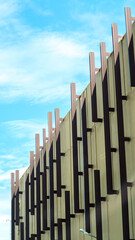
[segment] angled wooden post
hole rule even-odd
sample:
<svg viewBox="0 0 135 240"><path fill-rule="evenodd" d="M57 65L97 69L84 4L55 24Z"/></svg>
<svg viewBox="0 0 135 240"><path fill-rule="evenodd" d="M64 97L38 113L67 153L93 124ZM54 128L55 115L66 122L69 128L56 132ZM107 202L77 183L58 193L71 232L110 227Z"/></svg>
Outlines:
<svg viewBox="0 0 135 240"><path fill-rule="evenodd" d="M95 68L95 57L94 52L90 52L89 55L90 72L90 81L91 91L91 95L92 111L92 121L95 122L102 122L102 119L99 119L97 115L97 101L96 86L96 79L95 72L99 70L100 69Z"/></svg>
<svg viewBox="0 0 135 240"><path fill-rule="evenodd" d="M57 109L59 108L55 109L55 123L56 139L56 160L57 176L57 196L60 197L61 197L62 182L61 181L61 150L60 143L61 145L60 140L60 121L61 117L60 119L59 109Z"/></svg>
<svg viewBox="0 0 135 240"><path fill-rule="evenodd" d="M131 16L131 9L129 8L125 8L125 15L126 21L127 37L128 50L129 60L130 76L130 82L131 86L135 86L135 56L134 49L133 36L132 21L135 21L135 18Z"/></svg>
<svg viewBox="0 0 135 240"><path fill-rule="evenodd" d="M120 65L119 54L118 35L117 24L112 24L112 39L113 43L114 59L115 82L116 90L116 96L117 114L118 134L119 153L120 171L121 188L122 208L123 231L123 240L129 240L129 219L128 202L127 183L126 163L125 143L124 133L124 129L123 110L122 99L121 86L121 82Z"/></svg>

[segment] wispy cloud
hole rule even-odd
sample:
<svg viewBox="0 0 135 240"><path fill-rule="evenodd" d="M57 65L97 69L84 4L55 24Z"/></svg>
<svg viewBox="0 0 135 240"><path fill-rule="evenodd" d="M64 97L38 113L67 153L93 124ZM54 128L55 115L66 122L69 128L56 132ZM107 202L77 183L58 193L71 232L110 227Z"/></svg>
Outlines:
<svg viewBox="0 0 135 240"><path fill-rule="evenodd" d="M13 17L14 15L17 11L19 6L19 2L16 0L9 0L11 1L7 0L1 0L0 9L0 25L3 24L7 23L10 17Z"/></svg>
<svg viewBox="0 0 135 240"><path fill-rule="evenodd" d="M12 155L0 155L0 159L5 159L3 160L7 159L6 160L8 159L9 160L13 159L11 160L16 159L16 157Z"/></svg>
<svg viewBox="0 0 135 240"><path fill-rule="evenodd" d="M76 40L58 33L46 33L48 32L37 35L39 36L34 36L25 42L21 43L18 43L18 45L9 47L4 49L0 48L0 92L0 101L13 101L20 98L27 99L33 102L46 102L50 100L53 101L59 98L67 97L67 91L69 94L69 83L72 81L77 81L79 73L81 75L88 76L88 66L87 62L88 58L88 53L87 46L84 44L76 42Z"/></svg>
<svg viewBox="0 0 135 240"><path fill-rule="evenodd" d="M0 164L1 164L0 175L0 181L3 181L4 179L8 180L10 178L10 174L11 170L14 171L14 169L23 168L28 166L30 161L29 156L29 152L31 151L35 151L35 134L38 133L40 134L40 143L42 146L43 142L43 134L42 129L45 128L47 129L47 126L40 120L31 119L27 120L17 120L5 122L0 124L0 126L6 130L10 136L12 142L16 142L17 140L17 144L14 147L14 144L11 144L11 146L8 146L8 151L6 147L3 148L1 147ZM9 171L6 170L9 169Z"/></svg>
<svg viewBox="0 0 135 240"><path fill-rule="evenodd" d="M7 170L9 171L5 171L4 173L0 174L0 182L5 180L9 180L11 177L11 170ZM27 168L28 167L23 167L25 168L19 168L16 170L19 170L19 173L20 177L23 175ZM12 172L16 172L14 171L17 169L13 169Z"/></svg>
<svg viewBox="0 0 135 240"><path fill-rule="evenodd" d="M42 138L42 129L48 127L40 120L31 119L29 120L20 120L8 121L1 124L2 125L7 127L11 132L11 134L13 133L15 138L27 138L29 140L33 139L35 135L35 133L40 133L40 134ZM5 157L9 158L13 156L12 155L8 155Z"/></svg>
<svg viewBox="0 0 135 240"><path fill-rule="evenodd" d="M31 8L35 13L40 15L40 16L44 15L42 16L51 16L53 13L49 10L48 9L46 6L46 4L43 0L40 5L38 2L36 2L29 0L24 0L24 2L26 6L27 7Z"/></svg>

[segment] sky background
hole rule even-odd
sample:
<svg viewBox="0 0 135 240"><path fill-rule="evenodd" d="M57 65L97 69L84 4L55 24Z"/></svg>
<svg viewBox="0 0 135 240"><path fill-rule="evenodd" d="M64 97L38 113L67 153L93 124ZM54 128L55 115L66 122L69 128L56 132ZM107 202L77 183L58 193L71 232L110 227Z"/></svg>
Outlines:
<svg viewBox="0 0 135 240"><path fill-rule="evenodd" d="M35 133L40 133L42 142L42 128L47 128L47 112L52 110L54 118L54 109L59 107L61 117L64 117L69 110L71 105L70 96L70 83L75 81L77 89L77 94L80 94L88 84L90 80L89 75L89 52L94 50L95 54L96 67L100 67L100 42L106 42L107 52L112 52L112 46L111 23L117 23L119 35L123 35L126 31L125 22L124 7L131 7L132 15L135 16L135 0L109 0L102 1L78 0L70 0L66 1L60 0L0 0L0 240L10 240L10 218L10 173L19 168L21 175L29 164L29 151L35 150Z"/></svg>

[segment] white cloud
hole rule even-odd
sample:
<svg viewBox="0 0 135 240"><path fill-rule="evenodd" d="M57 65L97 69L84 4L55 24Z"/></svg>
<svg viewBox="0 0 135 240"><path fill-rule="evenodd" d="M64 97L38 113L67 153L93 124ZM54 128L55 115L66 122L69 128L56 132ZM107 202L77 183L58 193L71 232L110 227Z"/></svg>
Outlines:
<svg viewBox="0 0 135 240"><path fill-rule="evenodd" d="M7 180L10 180L11 178L11 170L7 170L9 171L5 171L4 173L0 174L0 182ZM23 175L27 168L28 167L25 167L21 168L19 169L19 168L16 170L19 170L19 178L20 177ZM14 171L17 169L13 169L12 172L16 172Z"/></svg>
<svg viewBox="0 0 135 240"><path fill-rule="evenodd" d="M16 157L12 155L0 155L0 159L3 159L6 160L4 159L9 160L16 159Z"/></svg>
<svg viewBox="0 0 135 240"><path fill-rule="evenodd" d="M57 33L49 33L45 33L30 37L27 41L23 43L19 43L15 46L12 46L4 48L0 48L0 101L13 101L19 98L25 98L31 101L41 102L54 101L55 99L64 98L69 96L69 84L71 81L76 82L80 73L80 75L88 76L89 69L88 68L88 53L87 46L84 44L76 42L76 40L62 35Z"/></svg>
<svg viewBox="0 0 135 240"><path fill-rule="evenodd" d="M38 133L41 135L41 139L42 137L42 129L48 127L40 121L42 120L28 119L30 120L20 120L8 121L1 124L2 126L6 126L11 132L11 134L14 133L14 136L17 138L27 138L28 140L28 141L34 138L35 134Z"/></svg>
<svg viewBox="0 0 135 240"><path fill-rule="evenodd" d="M16 0L1 0L0 9L0 19L4 19L4 20L8 17L13 16L14 14L18 9L18 1Z"/></svg>

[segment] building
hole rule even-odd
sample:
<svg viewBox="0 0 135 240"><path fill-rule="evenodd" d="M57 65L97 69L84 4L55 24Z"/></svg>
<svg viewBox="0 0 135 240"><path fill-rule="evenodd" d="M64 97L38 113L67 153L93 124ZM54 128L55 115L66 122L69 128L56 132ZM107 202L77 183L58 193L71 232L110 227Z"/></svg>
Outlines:
<svg viewBox="0 0 135 240"><path fill-rule="evenodd" d="M63 120L60 117L59 109L55 109L55 130L52 125L52 113L48 112L48 139L46 136L46 130L43 128L43 142L42 147L39 142L39 134L36 134L36 152L30 152L30 166L19 181L19 171L11 174L12 202L12 240L29 240L27 239L46 240L85 240L89 239L106 240L131 240L135 239L135 133L135 30L135 24L132 24L131 10L128 8L125 9L127 32L123 37L118 36L117 24L112 24L112 33L113 51L111 54L107 53L105 43L100 43L101 61L101 69L95 68L94 53L90 52L90 74L91 82L79 97L76 93L76 87L74 83L71 84L71 109L67 114Z"/></svg>

